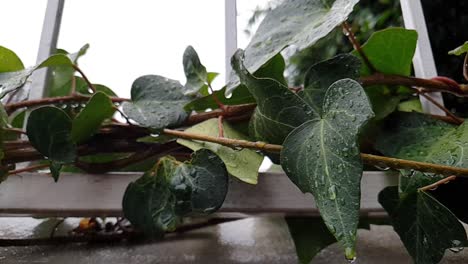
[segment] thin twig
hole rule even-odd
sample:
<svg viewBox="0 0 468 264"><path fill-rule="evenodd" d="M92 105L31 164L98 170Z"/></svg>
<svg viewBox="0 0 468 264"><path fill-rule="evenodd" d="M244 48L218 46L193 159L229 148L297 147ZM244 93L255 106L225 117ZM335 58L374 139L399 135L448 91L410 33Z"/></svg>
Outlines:
<svg viewBox="0 0 468 264"><path fill-rule="evenodd" d="M74 74L72 77L71 90L70 95L72 95L76 94L76 77Z"/></svg>
<svg viewBox="0 0 468 264"><path fill-rule="evenodd" d="M464 119L458 117L449 110L442 105L431 97L423 93L421 93L419 94L436 106L448 115L453 120L455 124L460 125L464 123Z"/></svg>
<svg viewBox="0 0 468 264"><path fill-rule="evenodd" d="M80 73L80 74L88 85L89 87L93 92L94 94L96 91L96 89L93 84L92 84L84 73L77 65L73 64L73 66L72 66L76 71Z"/></svg>
<svg viewBox="0 0 468 264"><path fill-rule="evenodd" d="M4 131L11 132L13 133L26 135L26 132L24 130L16 128L3 128Z"/></svg>
<svg viewBox="0 0 468 264"><path fill-rule="evenodd" d="M214 100L220 109L224 111L226 107L219 99L215 93L215 92L210 83L207 83L207 85L211 92L211 95Z"/></svg>
<svg viewBox="0 0 468 264"><path fill-rule="evenodd" d="M464 86L460 85L456 86L448 84L448 83L430 79L425 79L414 77L405 76L388 74L378 73L368 76L359 78L363 86L381 85L398 85L410 87L419 87L433 91L437 91L450 93L460 97L467 97L468 95L462 88Z"/></svg>
<svg viewBox="0 0 468 264"><path fill-rule="evenodd" d="M25 172L27 172L39 170L45 168L47 168L51 165L47 164L37 164L39 165L35 165L27 167L21 169L13 170L8 172L8 175L13 175Z"/></svg>
<svg viewBox="0 0 468 264"><path fill-rule="evenodd" d="M345 34L346 35L356 51L357 51L362 58L364 62L367 66L373 73L378 72L378 71L370 61L369 59L363 50L360 44L356 39L354 34L349 24L345 21L342 25L343 30Z"/></svg>
<svg viewBox="0 0 468 264"><path fill-rule="evenodd" d="M399 159L374 155L361 153L361 158L364 163L371 165L385 166L397 169L411 169L423 172L445 175L468 176L468 168L453 167L445 165ZM281 152L283 146L279 145L270 144L263 142L248 142L250 141L216 137L168 129L164 129L163 132L170 135L181 138L192 140L197 140L215 143L234 148L241 148L256 149L271 152Z"/></svg>
<svg viewBox="0 0 468 264"><path fill-rule="evenodd" d="M218 118L218 133L219 137L222 137L220 138L224 137L223 119L223 115L220 115Z"/></svg>
<svg viewBox="0 0 468 264"><path fill-rule="evenodd" d="M418 191L425 192L423 191L434 190L439 186L443 184L447 184L447 183L456 179L457 177L453 175L448 177L447 177L434 183L418 189Z"/></svg>
<svg viewBox="0 0 468 264"><path fill-rule="evenodd" d="M242 148L255 149L262 150L270 152L280 152L283 146L270 144L263 142L252 142L244 140L233 139L221 137L216 137L198 134L187 132L175 130L168 129L164 129L163 133L177 137L187 139L194 140L198 140L208 142L217 143L226 146L234 148Z"/></svg>
<svg viewBox="0 0 468 264"><path fill-rule="evenodd" d="M33 107L37 106L55 104L59 104L71 102L76 102L87 101L92 97L78 94L74 95L65 96L59 97L53 97L45 98L34 100L25 101L14 103L4 105L6 111L10 113L18 109L28 107ZM119 103L123 102L130 101L130 99L124 98L114 97L110 97L111 101L115 103Z"/></svg>
<svg viewBox="0 0 468 264"><path fill-rule="evenodd" d="M467 53L464 60L463 71L463 75L466 81L467 80L468 82L468 53Z"/></svg>

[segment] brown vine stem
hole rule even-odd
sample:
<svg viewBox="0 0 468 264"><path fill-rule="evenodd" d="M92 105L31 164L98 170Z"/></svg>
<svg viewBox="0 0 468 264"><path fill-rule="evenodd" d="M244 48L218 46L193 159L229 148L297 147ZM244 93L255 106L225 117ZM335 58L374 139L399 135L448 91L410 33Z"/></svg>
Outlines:
<svg viewBox="0 0 468 264"><path fill-rule="evenodd" d="M468 93L462 89L463 85L454 86L447 83L435 80L412 77L397 75L378 73L368 76L359 78L361 82L364 86L381 85L399 85L411 87L421 87L427 89L444 92L450 93L460 97L467 97Z"/></svg>
<svg viewBox="0 0 468 264"><path fill-rule="evenodd" d="M364 163L371 165L384 166L390 167L396 169L406 169L415 170L423 172L433 173L445 175L468 176L468 168L450 167L452 166L413 161L393 158L361 153L361 157ZM216 137L168 129L164 129L163 132L173 136L186 139L203 141L215 143L234 148L244 148L261 150L269 152L274 152L276 153L281 151L283 147L280 145L269 144L264 142L250 142L250 141Z"/></svg>
<svg viewBox="0 0 468 264"><path fill-rule="evenodd" d="M468 53L467 53L464 60L463 71L463 75L466 81L467 80L468 82Z"/></svg>
<svg viewBox="0 0 468 264"><path fill-rule="evenodd" d="M43 169L49 167L49 164L38 164L40 165L35 165L27 167L21 169L13 170L8 172L8 175L13 175L25 172L29 172L38 170Z"/></svg>
<svg viewBox="0 0 468 264"><path fill-rule="evenodd" d="M453 175L452 175L434 183L418 189L418 191L425 191L434 190L439 186L443 184L446 184L450 182L451 181L455 180L457 177Z"/></svg>
<svg viewBox="0 0 468 264"><path fill-rule="evenodd" d="M4 131L8 132L12 132L18 134L26 134L26 132L20 129L16 128L3 128Z"/></svg>
<svg viewBox="0 0 468 264"><path fill-rule="evenodd" d="M343 31L344 33L348 38L354 49L357 51L364 61L364 62L371 71L372 72L378 72L365 53L362 49L361 45L360 44L356 39L354 34L349 24L345 21L342 25Z"/></svg>
<svg viewBox="0 0 468 264"><path fill-rule="evenodd" d="M10 113L20 108L31 107L53 104L58 104L70 102L85 101L89 100L92 96L88 96L76 94L74 95L65 96L57 97L53 97L34 100L25 101L14 103L7 104L4 106L6 111ZM125 102L131 99L115 97L110 97L113 103L118 103Z"/></svg>
<svg viewBox="0 0 468 264"><path fill-rule="evenodd" d="M458 117L442 105L431 97L423 93L420 93L421 97L422 96L440 109L444 112L452 119L454 124L460 125L464 123L464 119Z"/></svg>
<svg viewBox="0 0 468 264"><path fill-rule="evenodd" d="M93 92L94 94L96 91L96 89L93 84L92 84L84 73L77 65L73 64L72 66L76 71L80 73L80 74L88 85L89 87Z"/></svg>

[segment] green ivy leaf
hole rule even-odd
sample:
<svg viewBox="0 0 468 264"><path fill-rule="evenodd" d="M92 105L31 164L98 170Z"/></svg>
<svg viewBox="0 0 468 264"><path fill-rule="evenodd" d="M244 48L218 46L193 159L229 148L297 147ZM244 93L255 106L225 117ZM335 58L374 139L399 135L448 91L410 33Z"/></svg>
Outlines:
<svg viewBox="0 0 468 264"><path fill-rule="evenodd" d="M50 168L51 175L55 182L57 182L60 176L60 172L61 172L63 165L62 163L59 163L52 161L49 168Z"/></svg>
<svg viewBox="0 0 468 264"><path fill-rule="evenodd" d="M401 112L418 112L422 113L423 111L422 107L421 102L418 97L417 99L413 99L399 103L398 108L397 110Z"/></svg>
<svg viewBox="0 0 468 264"><path fill-rule="evenodd" d="M416 48L418 36L417 32L413 30L409 30L402 28L391 28L373 33L366 43L363 45L362 49L374 67L380 72L387 74L395 74L407 76L411 74L412 61ZM381 120L396 110L401 100L407 97L407 95L399 91L397 87L391 87L380 85L365 88L370 100L376 115L375 120ZM365 63L362 63L361 72L363 76L371 75L371 71ZM351 53L362 59L357 51Z"/></svg>
<svg viewBox="0 0 468 264"><path fill-rule="evenodd" d="M468 125L465 123L458 127L454 126L442 121L434 119L426 115L418 113L399 113L390 117L378 137L376 143L376 149L383 153L384 155L403 159L440 164L458 167L468 167L468 158L463 154L468 152ZM433 174L402 170L402 176L400 180L400 187L401 195L406 195L413 192L416 192L418 188L425 186L440 180L442 176Z"/></svg>
<svg viewBox="0 0 468 264"><path fill-rule="evenodd" d="M324 248L336 242L335 237L330 232L322 219L318 218L285 218L292 238L294 242L297 255L301 264L309 264L315 256Z"/></svg>
<svg viewBox="0 0 468 264"><path fill-rule="evenodd" d="M349 54L340 54L331 59L315 64L306 72L304 82L304 90L299 93L300 97L305 98L311 107L318 113L322 111L322 106L324 97L327 90L333 83L339 80L349 78L349 79L358 80L361 63L357 57Z"/></svg>
<svg viewBox="0 0 468 264"><path fill-rule="evenodd" d="M450 56L451 55L454 55L459 56L464 54L468 52L468 42L467 40L464 44L451 51L449 51Z"/></svg>
<svg viewBox="0 0 468 264"><path fill-rule="evenodd" d="M281 144L288 134L296 127L308 120L316 118L317 114L310 106L305 103L303 99L291 91L282 83L274 79L268 78L258 78L250 74L243 64L243 50L238 50L233 57L231 62L234 70L237 72L243 85L247 87L257 102L257 107L250 122L251 136L258 140L260 140L275 144Z"/></svg>
<svg viewBox="0 0 468 264"><path fill-rule="evenodd" d="M81 112L77 115L72 124L71 137L74 142L80 143L90 138L99 128L104 120L111 118L115 112L115 108L111 100L108 96L101 92L97 92L89 101Z"/></svg>
<svg viewBox="0 0 468 264"><path fill-rule="evenodd" d="M125 114L143 126L157 130L172 126L176 126L182 124L188 116L184 108L185 104L190 100L190 97L184 95L185 91L184 87L177 81L156 75L148 75L137 78L132 86L131 95L132 102L124 102L123 107Z"/></svg>
<svg viewBox="0 0 468 264"><path fill-rule="evenodd" d="M125 192L122 204L125 217L130 220L132 224L150 236L162 236L165 231L173 231L181 221L183 217L192 214L207 214L216 211L222 204L227 193L228 177L224 164L214 153L208 150L201 150L194 153L191 162L187 163L180 162L171 157L164 157L160 159L156 166L134 182L130 183Z"/></svg>
<svg viewBox="0 0 468 264"><path fill-rule="evenodd" d="M0 73L0 98L3 98L6 94L15 90L23 86L35 70L45 67L64 66L71 66L75 64L78 57L85 52L89 45L85 45L80 51L74 54L57 54L53 55L37 65L29 68L17 71L11 72L6 72Z"/></svg>
<svg viewBox="0 0 468 264"><path fill-rule="evenodd" d="M363 167L360 157L360 151L357 144L358 134L361 128L373 115L372 109L363 89L355 80L345 79L333 83L325 94L321 113L318 119L311 120L303 124L290 133L283 144L284 148L281 153L281 165L291 180L304 192L308 192L313 194L321 215L329 229L346 249L345 251L347 259L353 259L355 255L356 230L359 221L360 199L360 183Z"/></svg>
<svg viewBox="0 0 468 264"><path fill-rule="evenodd" d="M2 46L0 46L0 73L6 72L10 72L19 71L25 68L22 62L18 56L12 51Z"/></svg>
<svg viewBox="0 0 468 264"><path fill-rule="evenodd" d="M259 26L257 31L248 45L245 52L246 56L245 66L249 72L256 72L260 67L287 47L293 45L300 50L309 47L328 34L337 26L347 19L348 15L352 12L354 6L359 0L338 0L334 1L312 0L285 0L273 10L269 12ZM239 81L235 78L232 78L227 90L228 94L236 87Z"/></svg>
<svg viewBox="0 0 468 264"><path fill-rule="evenodd" d="M232 95L228 99L225 95L226 87L220 90L214 92L214 94L220 102L226 105L235 105L244 104L255 103L255 100L247 88L241 84L238 88L233 91ZM203 111L207 109L217 109L220 107L214 99L212 94L209 94L201 98L196 99L185 105L184 109L187 111Z"/></svg>
<svg viewBox="0 0 468 264"><path fill-rule="evenodd" d="M187 79L185 86L186 90L186 94L196 94L204 86L208 83L208 75L205 67L201 63L198 54L192 46L188 46L185 51L183 55L183 63L185 75ZM209 76L212 78L214 76Z"/></svg>
<svg viewBox="0 0 468 264"><path fill-rule="evenodd" d="M388 213L390 217L395 230L399 235L405 246L416 264L426 264L439 263L443 256L446 249L451 248L459 251L467 237L464 228L458 220L446 207L441 204L430 195L421 191L415 192L403 198L399 197L398 191L398 187L386 187L379 195L379 201Z"/></svg>
<svg viewBox="0 0 468 264"><path fill-rule="evenodd" d="M76 146L71 138L72 122L66 113L57 107L45 106L33 110L29 116L26 130L29 140L34 148L40 152L43 155L53 161L60 163L73 163L76 157Z"/></svg>
<svg viewBox="0 0 468 264"><path fill-rule="evenodd" d="M418 36L417 31L400 28L390 28L373 33L366 43L362 47L363 52L365 53L369 60L378 71L387 74L395 74L407 76L411 75L411 69L412 61L416 48ZM370 70L364 62L362 65L361 74L366 76L371 74ZM359 53L353 50L353 54L360 57Z"/></svg>
<svg viewBox="0 0 468 264"><path fill-rule="evenodd" d="M263 156L250 149L237 150L224 146L215 143L195 141L186 140L182 139L178 139L177 142L182 145L196 151L200 149L209 149L218 155L224 162L229 173L235 177L247 183L256 184L258 180L258 170L263 160ZM215 137L219 135L218 123L218 119L210 119L194 126L193 126L185 131L187 132L206 135ZM227 122L223 122L224 137L234 139L240 139L247 140L248 138L244 135L238 132Z"/></svg>

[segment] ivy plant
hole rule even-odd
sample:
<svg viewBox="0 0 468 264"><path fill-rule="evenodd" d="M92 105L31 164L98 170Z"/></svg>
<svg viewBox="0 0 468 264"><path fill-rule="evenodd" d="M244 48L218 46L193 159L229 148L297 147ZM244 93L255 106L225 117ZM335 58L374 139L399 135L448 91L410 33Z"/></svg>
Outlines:
<svg viewBox="0 0 468 264"><path fill-rule="evenodd" d="M78 58L86 54L88 44L74 54L62 50L35 66L25 68L21 60L12 50L0 46L0 179L7 180L10 175L47 168L56 182L64 171L82 171L89 173L130 170L143 173L141 177L129 184L123 195L122 206L125 218L131 222L133 231L160 238L184 225L188 218L210 215L221 208L228 192L229 176L246 184L259 184L259 168L264 158L268 157L281 166L298 191L312 194L322 219L287 219L300 261L307 264L322 248L336 242L340 244L347 260L356 260L357 230L374 222L363 222L360 217L361 179L366 167L388 167L399 174L399 186L387 186L377 198L389 216L385 224L392 225L416 264L439 263L448 249L458 253L467 242L467 236L459 220L467 221L466 207L456 197L465 197L468 172L468 131L463 119L437 104L448 116L435 116L422 112L417 96L436 91L463 97L467 95L467 86L444 76L428 79L411 77L411 64L419 37L415 31L401 28L391 28L375 32L362 47L346 22L359 0L285 0L269 11L245 50L240 49L231 57L232 75L225 87L213 87L213 80L219 75L204 66L194 47L188 46L181 60L186 80L174 80L155 74L142 76L136 79L131 88L131 98L121 98L107 86L92 83L78 65ZM291 46L300 49L313 47L322 38L333 32L336 27L342 27L355 51L323 61L311 61L300 87L291 87L285 76L286 63L282 51ZM48 97L37 100L28 100L15 95L21 91L34 71L48 66L53 74L48 87ZM466 43L450 52L461 56L468 51ZM30 162L30 166L16 169L16 164Z"/></svg>

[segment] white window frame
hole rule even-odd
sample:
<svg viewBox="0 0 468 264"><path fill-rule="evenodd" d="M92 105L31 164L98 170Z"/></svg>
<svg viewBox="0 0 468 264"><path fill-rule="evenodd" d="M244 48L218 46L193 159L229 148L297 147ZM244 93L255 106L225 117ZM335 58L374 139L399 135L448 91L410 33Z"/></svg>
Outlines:
<svg viewBox="0 0 468 264"><path fill-rule="evenodd" d="M56 217L87 216L121 216L121 202L124 191L127 185L141 175L140 173L112 173L104 175L80 174L69 174L65 173L56 184L51 178L41 176L36 173L26 173L19 175L13 175L0 185L0 215L14 215ZM259 213L318 214L318 211L310 195L301 193L297 187L290 181L284 173L260 173L258 185L249 185L241 183L235 179L231 179L228 195L220 213ZM419 40L414 62L416 77L433 77L437 75L420 0L401 0L401 4L406 27L416 29L419 34ZM362 183L361 214L382 214L383 210L377 200L378 194L385 186L397 184L398 178L395 173L382 171L376 172L366 171L363 176ZM37 60L39 62L51 55L55 50L60 29L60 24L65 0L48 0L46 12ZM225 0L225 50L226 78L229 78L231 69L230 60L237 48L237 19L236 0ZM33 75L32 86L29 99L37 99L43 97L47 91L47 70L37 72ZM425 111L434 114L445 114L430 105L422 98L421 100ZM438 101L443 102L440 93L433 93L431 96Z"/></svg>

